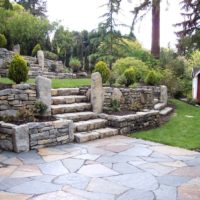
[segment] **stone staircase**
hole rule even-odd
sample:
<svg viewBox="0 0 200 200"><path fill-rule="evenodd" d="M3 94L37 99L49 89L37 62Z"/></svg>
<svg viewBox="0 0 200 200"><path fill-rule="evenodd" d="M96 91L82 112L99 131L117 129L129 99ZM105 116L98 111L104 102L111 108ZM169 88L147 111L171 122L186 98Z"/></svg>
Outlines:
<svg viewBox="0 0 200 200"><path fill-rule="evenodd" d="M52 89L52 114L58 119L65 119L72 120L74 123L74 131L75 141L79 143L97 139L111 136L116 135L117 135L119 130L108 127L108 121L104 119L100 119L93 111L92 113L92 106L87 97L80 92L79 88L61 88L59 89Z"/></svg>

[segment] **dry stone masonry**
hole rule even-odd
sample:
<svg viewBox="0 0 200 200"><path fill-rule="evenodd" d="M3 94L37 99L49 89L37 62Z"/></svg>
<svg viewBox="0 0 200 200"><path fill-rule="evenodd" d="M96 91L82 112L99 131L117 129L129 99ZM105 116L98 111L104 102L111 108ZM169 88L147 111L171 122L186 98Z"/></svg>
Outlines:
<svg viewBox="0 0 200 200"><path fill-rule="evenodd" d="M14 85L13 88L2 90L0 92L0 116L16 116L19 109L23 107L26 108L31 108L34 106L36 99L36 91L35 86L34 86L27 84L20 84L18 85Z"/></svg>
<svg viewBox="0 0 200 200"><path fill-rule="evenodd" d="M51 79L56 78L62 79L69 78L76 78L76 75L72 73L65 73L64 68L62 61L49 60L49 59L44 58L44 54L43 51L39 51L38 54L38 58L34 57L27 56L23 56L27 62L29 66L29 76L30 78L34 78L40 75L44 76ZM8 73L8 65L11 61L13 56L15 53L19 53L20 49L19 50L20 46L15 46L15 48L11 51L6 50L8 49L0 48L0 76L6 77ZM53 72L52 69L52 68L54 68Z"/></svg>

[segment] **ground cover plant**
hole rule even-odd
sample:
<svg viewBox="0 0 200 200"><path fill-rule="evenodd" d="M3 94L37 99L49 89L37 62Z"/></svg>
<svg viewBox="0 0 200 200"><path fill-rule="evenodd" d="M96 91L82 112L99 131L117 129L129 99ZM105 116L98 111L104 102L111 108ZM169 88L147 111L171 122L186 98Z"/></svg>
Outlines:
<svg viewBox="0 0 200 200"><path fill-rule="evenodd" d="M130 134L131 137L139 138L141 139L148 140L173 146L176 146L184 148L193 150L194 149L200 149L200 136L199 131L200 117L199 119L200 113L200 108L198 107L192 106L178 100L173 100L170 102L176 106L176 110L172 116L169 122L156 129Z"/></svg>

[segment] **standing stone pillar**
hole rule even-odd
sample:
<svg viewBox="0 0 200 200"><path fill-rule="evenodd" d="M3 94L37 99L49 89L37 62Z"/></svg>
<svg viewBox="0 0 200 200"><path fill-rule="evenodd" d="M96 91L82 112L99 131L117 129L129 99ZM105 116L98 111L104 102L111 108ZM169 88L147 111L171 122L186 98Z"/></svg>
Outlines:
<svg viewBox="0 0 200 200"><path fill-rule="evenodd" d="M14 45L13 49L14 53L20 54L20 46L21 45L17 44L15 45Z"/></svg>
<svg viewBox="0 0 200 200"><path fill-rule="evenodd" d="M168 96L167 87L163 85L161 85L160 88L160 99L161 103L165 104L166 106L168 101Z"/></svg>
<svg viewBox="0 0 200 200"><path fill-rule="evenodd" d="M37 57L39 66L42 68L42 72L44 69L44 52L41 50L40 49L37 53Z"/></svg>
<svg viewBox="0 0 200 200"><path fill-rule="evenodd" d="M97 114L102 113L103 109L104 96L104 92L102 84L102 78L99 72L96 72L92 74L91 79L91 101L93 112L95 112Z"/></svg>
<svg viewBox="0 0 200 200"><path fill-rule="evenodd" d="M50 116L51 114L51 80L47 78L41 76L37 76L39 77L36 77L36 87L37 99L41 101L48 106L46 113L43 115Z"/></svg>

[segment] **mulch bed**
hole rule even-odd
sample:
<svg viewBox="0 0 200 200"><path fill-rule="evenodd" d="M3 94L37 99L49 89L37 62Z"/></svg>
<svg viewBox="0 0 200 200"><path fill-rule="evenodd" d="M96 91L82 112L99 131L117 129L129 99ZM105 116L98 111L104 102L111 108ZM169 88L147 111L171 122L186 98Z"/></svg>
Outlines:
<svg viewBox="0 0 200 200"><path fill-rule="evenodd" d="M18 119L10 117L11 118L5 119L1 119L0 117L0 122L1 120L7 123L10 123L16 125L21 125L32 122L43 122L56 121L56 118L52 116L41 116L43 117L39 116L41 117L36 117L34 121L29 120L25 119Z"/></svg>

